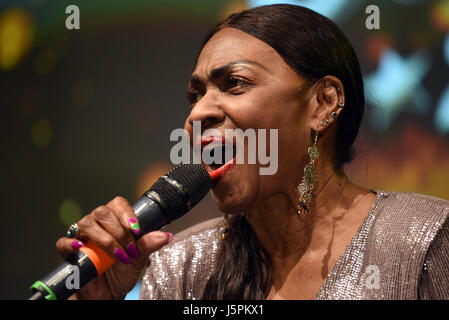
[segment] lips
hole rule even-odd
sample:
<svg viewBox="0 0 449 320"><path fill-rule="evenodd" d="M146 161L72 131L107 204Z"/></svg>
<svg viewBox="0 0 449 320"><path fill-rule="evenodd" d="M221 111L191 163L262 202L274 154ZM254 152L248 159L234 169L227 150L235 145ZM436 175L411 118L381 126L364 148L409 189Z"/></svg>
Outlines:
<svg viewBox="0 0 449 320"><path fill-rule="evenodd" d="M223 177L229 170L235 162L236 153L236 149L234 144L232 140L228 141L223 137L217 137L209 136L207 137L202 137L196 142L201 145L202 163L211 176L212 180L216 181Z"/></svg>

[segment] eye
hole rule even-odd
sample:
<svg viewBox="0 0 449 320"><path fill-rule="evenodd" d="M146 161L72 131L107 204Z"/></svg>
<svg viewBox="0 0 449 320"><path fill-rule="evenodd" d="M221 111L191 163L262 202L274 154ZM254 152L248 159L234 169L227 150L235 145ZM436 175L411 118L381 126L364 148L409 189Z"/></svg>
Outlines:
<svg viewBox="0 0 449 320"><path fill-rule="evenodd" d="M246 82L246 81L240 78L233 76L229 76L227 79L227 83L229 87L234 87L243 86L249 83Z"/></svg>
<svg viewBox="0 0 449 320"><path fill-rule="evenodd" d="M200 93L193 91L188 91L187 94L187 98L190 103L191 104L193 105L194 104L200 100L202 96Z"/></svg>

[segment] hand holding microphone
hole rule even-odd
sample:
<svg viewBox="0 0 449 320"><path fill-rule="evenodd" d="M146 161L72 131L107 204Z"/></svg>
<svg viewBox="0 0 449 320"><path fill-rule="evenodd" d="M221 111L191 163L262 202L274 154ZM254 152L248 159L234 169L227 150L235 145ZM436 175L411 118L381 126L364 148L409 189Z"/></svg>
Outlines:
<svg viewBox="0 0 449 320"><path fill-rule="evenodd" d="M172 236L166 232L156 231L185 214L205 196L212 186L212 181L207 171L200 165L191 164L178 166L157 180L155 184L132 206L122 197L116 197L106 205L98 207L77 223L76 238L62 238L57 241L57 249L66 260L41 280L35 282L31 287L33 294L30 300L63 300L70 297L74 299L123 299L126 295L135 285L148 259L148 255L170 242ZM79 269L80 283L80 288L74 288L67 286L67 280L71 275L73 268Z"/></svg>
<svg viewBox="0 0 449 320"><path fill-rule="evenodd" d="M136 242L131 233L140 233L140 228L132 229L131 225L136 226L137 218L127 200L121 197L116 197L105 206L100 206L84 217L77 224L79 228L79 234L76 239L64 237L59 239L56 244L57 249L62 256L66 258L75 253L86 244L77 239L87 240L95 244L117 262L100 276L87 283L81 290L74 294L72 298L85 299L123 299L134 286L150 254L165 245L171 240L169 235L164 232L158 231L151 232L143 236Z"/></svg>

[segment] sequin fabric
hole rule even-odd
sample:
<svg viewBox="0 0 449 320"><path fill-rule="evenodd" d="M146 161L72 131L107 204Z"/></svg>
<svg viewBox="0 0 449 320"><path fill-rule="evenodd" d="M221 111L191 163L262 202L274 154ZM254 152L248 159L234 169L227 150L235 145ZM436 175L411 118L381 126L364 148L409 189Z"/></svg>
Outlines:
<svg viewBox="0 0 449 320"><path fill-rule="evenodd" d="M449 299L449 222L447 218L449 214L449 201L414 193L377 191L377 195L371 208L360 227L326 279L315 299L328 299ZM144 276L140 295L140 299L180 299L193 300L201 298L208 279L212 273L221 242L221 235L223 231L223 219L217 218L202 223L188 229L175 236L176 241L149 256L148 267Z"/></svg>

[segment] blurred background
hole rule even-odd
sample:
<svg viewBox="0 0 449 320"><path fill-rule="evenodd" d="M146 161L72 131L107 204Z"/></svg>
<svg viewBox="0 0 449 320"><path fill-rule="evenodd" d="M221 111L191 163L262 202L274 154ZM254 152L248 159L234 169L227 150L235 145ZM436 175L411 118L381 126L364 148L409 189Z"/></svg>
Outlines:
<svg viewBox="0 0 449 320"><path fill-rule="evenodd" d="M1 171L1 227L0 299L25 299L29 297L29 286L61 261L55 249L55 240L66 233L67 226L119 194L133 202L162 174L171 168L169 150L176 143L169 141L170 131L182 127L189 110L186 94L187 80L194 68L196 55L203 37L212 25L233 12L260 5L276 3L291 3L306 6L336 21L351 41L360 59L365 80L367 101L365 117L357 143L358 157L345 168L352 180L371 188L398 191L413 191L449 200L449 0L404 0L366 1L334 0L283 1L231 0L13 0L0 0L0 41ZM166 230L177 232L198 222L220 215L209 196L190 213L170 225ZM366 7L375 4L380 10L380 29L368 30L365 24L367 18ZM66 7L76 4L80 12L80 30L68 30ZM136 299L138 286L127 298Z"/></svg>

